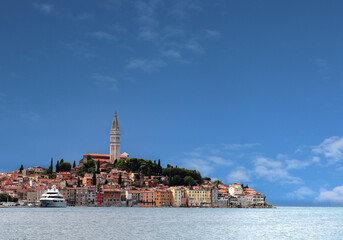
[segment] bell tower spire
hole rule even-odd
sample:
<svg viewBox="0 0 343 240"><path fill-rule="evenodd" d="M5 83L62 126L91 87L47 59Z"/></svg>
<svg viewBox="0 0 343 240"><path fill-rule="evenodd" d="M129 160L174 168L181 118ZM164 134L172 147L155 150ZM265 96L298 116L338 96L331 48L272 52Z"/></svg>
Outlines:
<svg viewBox="0 0 343 240"><path fill-rule="evenodd" d="M114 118L110 132L110 162L112 165L117 158L117 161L120 157L120 132L119 125L117 117L117 113L115 112Z"/></svg>

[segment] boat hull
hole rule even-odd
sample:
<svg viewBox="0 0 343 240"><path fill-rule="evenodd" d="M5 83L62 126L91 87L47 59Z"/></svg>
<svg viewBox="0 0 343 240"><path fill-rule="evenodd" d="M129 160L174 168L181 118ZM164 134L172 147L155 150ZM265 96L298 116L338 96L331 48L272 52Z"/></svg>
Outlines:
<svg viewBox="0 0 343 240"><path fill-rule="evenodd" d="M49 207L58 208L62 208L66 207L66 203L64 202L58 201L44 200L39 201L41 202L41 207Z"/></svg>

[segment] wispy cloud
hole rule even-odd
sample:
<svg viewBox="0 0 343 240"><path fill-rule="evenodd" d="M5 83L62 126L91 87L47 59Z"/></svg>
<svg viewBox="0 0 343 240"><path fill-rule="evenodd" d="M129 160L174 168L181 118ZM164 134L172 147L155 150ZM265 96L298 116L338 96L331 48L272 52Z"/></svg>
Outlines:
<svg viewBox="0 0 343 240"><path fill-rule="evenodd" d="M186 43L184 47L185 47L185 49L197 54L201 54L205 52L204 48L202 46L197 40L193 39L191 40L190 40Z"/></svg>
<svg viewBox="0 0 343 240"><path fill-rule="evenodd" d="M181 56L180 52L172 49L168 49L170 50L163 51L163 55L169 58L174 59L176 60L181 58Z"/></svg>
<svg viewBox="0 0 343 240"><path fill-rule="evenodd" d="M109 90L115 91L119 89L118 84L118 79L114 78L115 77L100 74L96 73L95 73L91 75L91 78L94 79L99 86L105 88Z"/></svg>
<svg viewBox="0 0 343 240"><path fill-rule="evenodd" d="M92 14L86 13L81 13L83 14L78 14L72 18L76 21L81 21L94 20L94 16Z"/></svg>
<svg viewBox="0 0 343 240"><path fill-rule="evenodd" d="M206 37L211 38L219 38L221 36L220 32L212 30L207 30L209 29L205 30L205 33Z"/></svg>
<svg viewBox="0 0 343 240"><path fill-rule="evenodd" d="M249 143L247 144L223 144L224 148L228 150L240 150L248 148L252 148L258 146L260 146L260 144L256 143Z"/></svg>
<svg viewBox="0 0 343 240"><path fill-rule="evenodd" d="M317 69L318 73L322 76L323 80L328 80L330 79L329 68L328 64L326 60L321 58L314 58L313 61Z"/></svg>
<svg viewBox="0 0 343 240"><path fill-rule="evenodd" d="M250 181L249 172L243 167L237 167L236 169L230 172L231 173L227 175L227 179L229 183L245 183Z"/></svg>
<svg viewBox="0 0 343 240"><path fill-rule="evenodd" d="M315 200L318 203L322 203L339 204L343 204L343 186L338 186L331 190L325 190L321 191L319 195Z"/></svg>
<svg viewBox="0 0 343 240"><path fill-rule="evenodd" d="M317 146L313 146L312 152L318 157L323 157L327 160L329 164L335 163L342 160L343 158L343 138L336 136L332 136L332 137L325 139L322 143Z"/></svg>
<svg viewBox="0 0 343 240"><path fill-rule="evenodd" d="M152 0L148 1L139 1L135 3L135 7L137 11L138 15L138 17L137 21L139 25L139 28L138 37L140 40L149 41L155 41L159 40L160 35L158 31L157 30L158 25L159 27L159 22L155 16L155 12L156 8L160 1L156 0Z"/></svg>
<svg viewBox="0 0 343 240"><path fill-rule="evenodd" d="M288 197L296 199L304 199L310 197L311 197L317 193L308 187L304 186L302 187L301 187L294 191L288 194Z"/></svg>
<svg viewBox="0 0 343 240"><path fill-rule="evenodd" d="M188 159L184 159L185 166L190 169L195 169L200 172L203 176L208 176L212 173L213 173L215 169L212 163L208 161L200 158L186 158Z"/></svg>
<svg viewBox="0 0 343 240"><path fill-rule="evenodd" d="M39 11L47 15L51 14L55 11L55 7L51 4L45 3L33 3L33 6Z"/></svg>
<svg viewBox="0 0 343 240"><path fill-rule="evenodd" d="M109 33L104 31L97 31L90 34L90 35L95 38L99 40L116 40L116 36L115 38L114 34Z"/></svg>
<svg viewBox="0 0 343 240"><path fill-rule="evenodd" d="M193 13L199 13L203 10L199 3L199 1L187 0L184 0L180 1L175 1L175 3L171 9L171 15L175 16L175 17L183 19L190 16L192 12Z"/></svg>
<svg viewBox="0 0 343 240"><path fill-rule="evenodd" d="M284 183L297 184L302 183L302 179L298 177L292 176L290 175L284 162L280 161L277 161L263 157L258 157L255 161L255 167L253 171L257 176L259 178L264 178L268 180L273 182L278 181L282 183Z"/></svg>
<svg viewBox="0 0 343 240"><path fill-rule="evenodd" d="M91 49L86 43L78 41L74 42L62 42L61 45L70 51L76 56L79 56L88 59L92 58L96 55L90 51Z"/></svg>
<svg viewBox="0 0 343 240"><path fill-rule="evenodd" d="M126 66L127 69L138 69L147 72L152 72L158 69L167 65L166 62L160 59L133 59L128 62Z"/></svg>

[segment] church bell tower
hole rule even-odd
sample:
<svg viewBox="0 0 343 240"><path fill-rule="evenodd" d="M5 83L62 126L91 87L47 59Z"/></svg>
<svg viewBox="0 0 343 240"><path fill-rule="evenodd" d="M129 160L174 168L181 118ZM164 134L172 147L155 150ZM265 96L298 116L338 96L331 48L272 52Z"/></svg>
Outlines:
<svg viewBox="0 0 343 240"><path fill-rule="evenodd" d="M117 113L115 113L113 122L112 127L110 133L110 163L113 164L116 159L119 160L120 156L120 132L119 125L117 117Z"/></svg>

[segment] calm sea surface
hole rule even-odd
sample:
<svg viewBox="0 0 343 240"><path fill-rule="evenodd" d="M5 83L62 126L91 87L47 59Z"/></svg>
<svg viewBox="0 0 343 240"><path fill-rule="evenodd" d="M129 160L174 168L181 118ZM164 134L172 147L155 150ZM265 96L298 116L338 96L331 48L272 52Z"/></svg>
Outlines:
<svg viewBox="0 0 343 240"><path fill-rule="evenodd" d="M276 209L208 209L194 208L190 209L168 208L105 208L70 207L62 209L36 208L0 208L0 239L343 239L343 208L295 207L280 207Z"/></svg>

